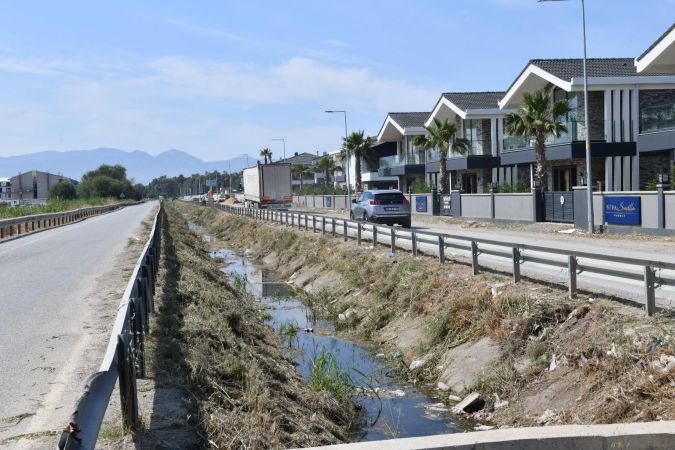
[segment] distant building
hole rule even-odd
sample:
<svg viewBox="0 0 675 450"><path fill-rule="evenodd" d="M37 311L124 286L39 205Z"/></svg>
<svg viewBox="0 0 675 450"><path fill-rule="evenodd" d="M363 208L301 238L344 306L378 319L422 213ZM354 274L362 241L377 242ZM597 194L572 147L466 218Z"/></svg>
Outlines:
<svg viewBox="0 0 675 450"><path fill-rule="evenodd" d="M301 153L295 152L294 156L276 161L279 163L290 163L292 167L302 165L307 167L311 167L317 163L321 158L318 154L314 154L306 152ZM292 179L292 186L299 186L302 184L313 184L317 183L317 174L311 177L303 178L302 183L299 177L293 174Z"/></svg>
<svg viewBox="0 0 675 450"><path fill-rule="evenodd" d="M10 178L0 178L0 202L11 199L11 183Z"/></svg>
<svg viewBox="0 0 675 450"><path fill-rule="evenodd" d="M48 199L51 187L61 182L65 182L77 185L79 181L63 176L40 171L35 170L23 173L10 178L0 178L0 184L1 188L0 199L5 199L28 203L41 203ZM9 180L7 185L3 186L2 180Z"/></svg>

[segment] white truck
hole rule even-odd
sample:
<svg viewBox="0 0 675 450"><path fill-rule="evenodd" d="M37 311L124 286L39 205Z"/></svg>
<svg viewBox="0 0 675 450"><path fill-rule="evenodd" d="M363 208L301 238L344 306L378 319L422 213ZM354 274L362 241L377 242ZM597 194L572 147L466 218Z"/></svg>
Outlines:
<svg viewBox="0 0 675 450"><path fill-rule="evenodd" d="M244 199L246 204L254 207L263 208L267 208L274 207L279 208L290 207L292 204L292 189L291 164L287 163L267 164L261 164L259 163L255 166L243 169L243 177Z"/></svg>

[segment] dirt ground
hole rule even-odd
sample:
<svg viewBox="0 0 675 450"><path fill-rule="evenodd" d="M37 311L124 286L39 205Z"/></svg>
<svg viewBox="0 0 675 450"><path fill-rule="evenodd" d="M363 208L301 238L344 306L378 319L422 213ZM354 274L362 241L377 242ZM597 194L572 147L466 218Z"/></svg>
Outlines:
<svg viewBox="0 0 675 450"><path fill-rule="evenodd" d="M308 292L306 301L336 323L341 332L378 345L393 358L401 358L401 376L422 382L431 382L447 393L449 406L471 391L479 393L486 405L470 416L477 421L502 427L559 424L591 424L675 419L675 322L672 315L664 313L648 318L638 308L615 299L581 294L570 300L562 288L529 280L514 284L508 275L488 271L472 277L468 266L452 262L440 265L433 257L413 257L402 252L391 258L386 249L375 249L305 231L292 230L278 224L265 224L210 209L184 205L183 209L228 245L245 251Z"/></svg>

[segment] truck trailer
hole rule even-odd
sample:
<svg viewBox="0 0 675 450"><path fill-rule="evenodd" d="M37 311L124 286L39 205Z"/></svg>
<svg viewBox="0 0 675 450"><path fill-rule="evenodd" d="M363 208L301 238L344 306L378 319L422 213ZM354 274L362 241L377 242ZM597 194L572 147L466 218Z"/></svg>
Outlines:
<svg viewBox="0 0 675 450"><path fill-rule="evenodd" d="M243 169L243 179L244 197L245 203L249 206L260 208L289 208L292 204L292 189L291 164L287 163L267 164L259 163L255 166Z"/></svg>

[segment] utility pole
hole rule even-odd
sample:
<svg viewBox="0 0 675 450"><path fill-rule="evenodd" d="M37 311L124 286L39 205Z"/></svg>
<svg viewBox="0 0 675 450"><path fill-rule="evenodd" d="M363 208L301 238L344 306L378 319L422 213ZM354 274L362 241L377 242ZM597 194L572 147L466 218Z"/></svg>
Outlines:
<svg viewBox="0 0 675 450"><path fill-rule="evenodd" d="M587 61L586 21L585 20L585 1L581 0L582 22L583 52L584 106L584 118L586 131L585 136L585 161L586 165L587 217L588 221L587 228L588 233L592 234L594 230L593 191L592 184L592 174L591 153L590 132L589 109L588 94ZM568 1L566 0L538 0L539 2L558 1Z"/></svg>
<svg viewBox="0 0 675 450"><path fill-rule="evenodd" d="M350 157L349 150L347 146L348 131L347 124L347 114L346 110L326 110L325 113L343 113L344 115L345 139L344 143L346 163L346 180L348 196L348 203L347 207L350 208L352 195L351 194L350 171Z"/></svg>

